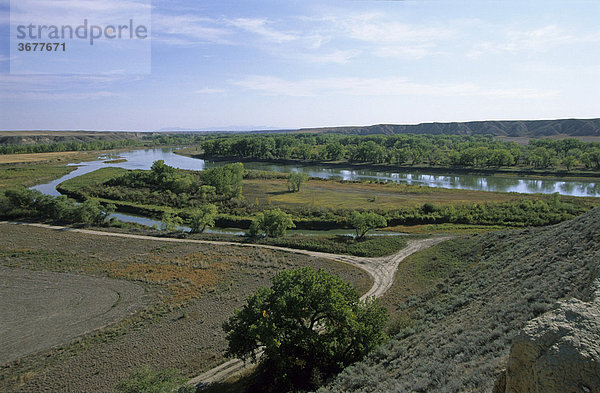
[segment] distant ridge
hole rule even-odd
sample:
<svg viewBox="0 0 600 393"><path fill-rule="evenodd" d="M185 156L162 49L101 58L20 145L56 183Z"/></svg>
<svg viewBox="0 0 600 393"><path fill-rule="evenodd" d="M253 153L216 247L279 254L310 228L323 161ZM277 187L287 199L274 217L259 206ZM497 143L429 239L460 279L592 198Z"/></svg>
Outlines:
<svg viewBox="0 0 600 393"><path fill-rule="evenodd" d="M366 135L371 134L445 134L468 135L487 135L513 137L540 137L560 135L577 136L600 136L600 118L594 119L575 119L541 120L493 121L454 122L446 123L425 123L414 125L382 124L367 126L357 126L310 128L297 130L303 132L341 133Z"/></svg>

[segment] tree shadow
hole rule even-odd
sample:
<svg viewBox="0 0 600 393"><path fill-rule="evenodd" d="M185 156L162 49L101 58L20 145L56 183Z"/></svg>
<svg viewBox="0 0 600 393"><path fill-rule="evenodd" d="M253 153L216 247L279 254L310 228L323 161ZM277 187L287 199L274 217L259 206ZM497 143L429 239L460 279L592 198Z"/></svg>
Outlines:
<svg viewBox="0 0 600 393"><path fill-rule="evenodd" d="M286 190L284 191L271 191L266 193L269 195L270 195L274 196L288 194L293 193L293 191Z"/></svg>
<svg viewBox="0 0 600 393"><path fill-rule="evenodd" d="M242 375L232 380L228 380L224 382L213 383L198 387L196 393L265 393L269 391L265 389L264 376L263 374L255 369L250 372Z"/></svg>

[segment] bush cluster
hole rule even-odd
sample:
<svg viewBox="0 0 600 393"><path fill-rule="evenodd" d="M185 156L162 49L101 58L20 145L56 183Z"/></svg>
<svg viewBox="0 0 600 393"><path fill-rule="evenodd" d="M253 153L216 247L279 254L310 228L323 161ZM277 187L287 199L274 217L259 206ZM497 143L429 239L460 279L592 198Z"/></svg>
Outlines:
<svg viewBox="0 0 600 393"><path fill-rule="evenodd" d="M96 199L89 199L79 205L72 199L62 196L55 197L46 195L36 190L21 188L22 189L7 190L4 194L4 201L0 201L0 216L10 219L20 219L24 218L45 219L67 223L82 223L98 225L106 225L109 221L109 217L115 210L115 206L111 204L103 205Z"/></svg>

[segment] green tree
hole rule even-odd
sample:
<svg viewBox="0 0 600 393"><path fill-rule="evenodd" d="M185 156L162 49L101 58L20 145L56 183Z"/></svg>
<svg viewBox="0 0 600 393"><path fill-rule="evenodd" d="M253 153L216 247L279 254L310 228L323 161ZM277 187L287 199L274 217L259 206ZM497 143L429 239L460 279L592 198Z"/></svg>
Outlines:
<svg viewBox="0 0 600 393"><path fill-rule="evenodd" d="M117 389L123 393L192 393L196 391L196 387L192 385L186 386L182 386L188 380L182 376L175 369L167 369L157 372L153 371L150 367L144 366L134 371L129 377L122 381L117 385Z"/></svg>
<svg viewBox="0 0 600 393"><path fill-rule="evenodd" d="M308 178L307 174L299 172L292 172L289 174L288 181L288 187L292 192L296 192L300 191L301 186L306 182Z"/></svg>
<svg viewBox="0 0 600 393"><path fill-rule="evenodd" d="M384 308L371 301L361 301L355 288L341 279L322 270L317 271L308 267L300 269L281 272L273 280L271 288L261 288L247 299L247 304L223 324L228 340L227 356L256 360L256 351L263 347L265 353L259 361L275 379L274 391L287 391L291 389L315 389L320 382L337 373L346 366L361 359L372 349L383 341L385 336L382 330L388 317Z"/></svg>
<svg viewBox="0 0 600 393"><path fill-rule="evenodd" d="M216 193L222 195L224 195L230 198L236 197L240 197L242 192L242 184L244 169L243 163L232 163L224 166L203 171L201 177L202 181L206 184L215 187Z"/></svg>
<svg viewBox="0 0 600 393"><path fill-rule="evenodd" d="M116 210L115 206L111 204L104 206L96 199L88 199L76 207L74 215L74 221L82 223L99 225L103 225L107 222L110 215Z"/></svg>
<svg viewBox="0 0 600 393"><path fill-rule="evenodd" d="M295 227L291 215L290 215L278 209L269 210L259 213L252 222L249 231L249 235L254 237L262 235L266 235L268 237L279 237L285 235L287 229Z"/></svg>
<svg viewBox="0 0 600 393"><path fill-rule="evenodd" d="M329 160L339 160L343 158L344 158L345 153L344 148L339 142L334 142L326 145L325 149L325 153L326 155Z"/></svg>
<svg viewBox="0 0 600 393"><path fill-rule="evenodd" d="M577 166L578 162L574 156L570 155L568 155L561 160L561 164L564 165L567 169L569 172L576 164Z"/></svg>
<svg viewBox="0 0 600 393"><path fill-rule="evenodd" d="M157 160L152 164L149 176L149 179L152 184L162 189L167 189L172 182L177 178L177 169L165 164L163 160Z"/></svg>
<svg viewBox="0 0 600 393"><path fill-rule="evenodd" d="M371 212L363 212L353 211L350 218L350 225L354 228L356 232L357 240L362 239L370 230L387 226L387 222L385 218L378 214Z"/></svg>
<svg viewBox="0 0 600 393"><path fill-rule="evenodd" d="M161 219L160 230L165 231L174 231L178 229L183 223L183 219L176 214L171 210L169 209L163 212Z"/></svg>
<svg viewBox="0 0 600 393"><path fill-rule="evenodd" d="M202 206L194 211L191 215L190 222L191 233L203 233L206 229L215 225L215 218L217 214L217 207L212 204L208 204Z"/></svg>

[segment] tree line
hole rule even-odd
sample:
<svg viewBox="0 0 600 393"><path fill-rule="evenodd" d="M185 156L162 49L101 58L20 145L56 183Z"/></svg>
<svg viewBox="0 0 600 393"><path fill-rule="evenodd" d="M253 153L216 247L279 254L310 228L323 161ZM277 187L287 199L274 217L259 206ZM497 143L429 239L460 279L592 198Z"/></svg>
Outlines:
<svg viewBox="0 0 600 393"><path fill-rule="evenodd" d="M285 160L332 161L344 160L379 164L469 167L483 168L524 167L539 169L575 168L600 169L600 142L583 142L573 138L560 140L543 139L530 141L529 145L520 145L514 142L499 141L490 136L434 135L374 135L304 134L285 135L273 134L271 135L256 135L210 136L200 143L206 156L218 156L274 160L279 159Z"/></svg>
<svg viewBox="0 0 600 393"><path fill-rule="evenodd" d="M107 150L121 148L143 146L142 142L134 139L121 139L123 140L111 141L101 141L79 142L75 141L69 142L61 142L37 144L17 145L4 145L0 146L0 154L40 153L53 152L78 151Z"/></svg>
<svg viewBox="0 0 600 393"><path fill-rule="evenodd" d="M46 143L22 144L4 144L0 145L0 154L42 153L51 152L82 151L107 150L122 148L164 146L178 146L199 143L205 138L203 136L195 134L174 134L160 135L150 134L139 137L135 136L117 140L72 141L66 141Z"/></svg>

